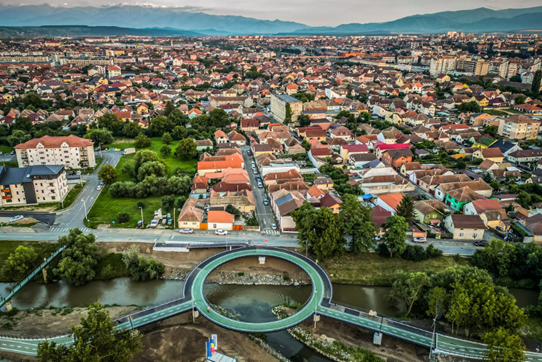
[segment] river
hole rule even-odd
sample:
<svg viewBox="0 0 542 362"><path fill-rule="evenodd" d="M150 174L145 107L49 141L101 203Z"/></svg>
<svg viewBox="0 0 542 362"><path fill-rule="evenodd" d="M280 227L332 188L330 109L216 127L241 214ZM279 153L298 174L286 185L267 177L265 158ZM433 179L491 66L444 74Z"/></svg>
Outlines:
<svg viewBox="0 0 542 362"><path fill-rule="evenodd" d="M172 280L157 280L145 282L135 282L128 278L119 278L106 281L93 281L81 287L73 287L64 282L45 284L29 283L13 298L13 306L22 309L53 306L58 307L70 307L85 306L99 300L106 305L138 305L142 306L159 304L181 297L183 282ZM275 319L270 310L273 306L292 301L303 303L310 295L312 286L257 286L206 284L204 291L209 301L226 309L235 314L239 319L252 322L267 322ZM395 315L397 311L386 303L385 295L389 292L390 287L370 287L333 284L333 298L336 303L363 310L375 310L381 315ZM286 331L267 334L267 342L274 348L293 361L327 362L331 361L291 337ZM524 307L530 304L537 304L538 292L533 290L510 289L511 293L517 298L519 306ZM0 283L0 295L6 295L11 284Z"/></svg>

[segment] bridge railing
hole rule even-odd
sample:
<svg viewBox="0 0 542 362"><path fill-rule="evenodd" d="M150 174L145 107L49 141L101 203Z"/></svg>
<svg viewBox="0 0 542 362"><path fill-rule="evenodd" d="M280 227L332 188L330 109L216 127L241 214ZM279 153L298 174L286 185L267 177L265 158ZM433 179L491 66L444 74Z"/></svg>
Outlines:
<svg viewBox="0 0 542 362"><path fill-rule="evenodd" d="M21 281L10 291L6 297L2 297L0 301L0 308L2 307L13 298L13 296L17 293L31 280L43 269L57 256L65 249L65 246L58 249L48 258L44 261L37 267L33 270Z"/></svg>

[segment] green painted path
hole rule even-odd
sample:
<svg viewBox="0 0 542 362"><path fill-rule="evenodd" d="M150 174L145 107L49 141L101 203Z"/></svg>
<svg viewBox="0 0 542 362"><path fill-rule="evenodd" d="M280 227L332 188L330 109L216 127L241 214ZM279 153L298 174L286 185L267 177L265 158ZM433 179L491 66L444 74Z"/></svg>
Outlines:
<svg viewBox="0 0 542 362"><path fill-rule="evenodd" d="M264 333L286 329L296 325L316 314L395 337L429 348L433 346L434 352L477 359L483 359L486 346L477 342L444 335L421 329L390 319L372 316L364 312L344 307L332 303L332 284L326 272L312 260L292 251L275 248L246 247L220 253L204 261L189 274L184 284L182 298L144 310L116 320L118 329L129 329L141 327L195 309L203 316L219 326L239 332ZM297 313L284 319L263 323L253 323L234 320L221 315L211 308L203 293L203 286L208 275L219 266L234 259L249 257L264 257L283 259L297 265L309 275L313 286L313 290L310 297ZM0 350L15 352L30 355L36 355L38 344L46 339L61 344L71 344L73 338L69 335L37 339L20 339L9 337L0 337ZM527 362L542 362L542 354L526 352Z"/></svg>

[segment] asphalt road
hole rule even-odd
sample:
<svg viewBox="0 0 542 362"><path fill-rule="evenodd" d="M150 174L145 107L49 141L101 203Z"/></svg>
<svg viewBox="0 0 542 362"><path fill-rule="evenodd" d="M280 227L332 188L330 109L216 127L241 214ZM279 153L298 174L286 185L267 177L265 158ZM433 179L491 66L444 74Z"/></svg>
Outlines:
<svg viewBox="0 0 542 362"><path fill-rule="evenodd" d="M265 188L259 188L256 178L258 176L262 177L259 172L255 174L252 168L252 162L256 162L252 156L248 156L247 152L250 147L243 147L242 152L245 164L245 168L249 176L256 205L256 212L260 227L262 233L268 235L277 235L281 233L277 230L273 230L271 226L274 224L278 225L275 218L271 205L264 205L263 201L270 198L269 197Z"/></svg>

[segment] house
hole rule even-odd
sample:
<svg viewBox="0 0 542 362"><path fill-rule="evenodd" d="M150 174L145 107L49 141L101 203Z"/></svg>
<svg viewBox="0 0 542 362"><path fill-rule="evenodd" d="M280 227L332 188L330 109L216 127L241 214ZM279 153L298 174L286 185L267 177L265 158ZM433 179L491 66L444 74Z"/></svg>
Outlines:
<svg viewBox="0 0 542 362"><path fill-rule="evenodd" d="M438 200L432 199L430 200L424 200L418 201L414 203L414 209L416 220L423 223L432 225L436 225L441 223L444 217L444 212L447 208L447 206Z"/></svg>
<svg viewBox="0 0 542 362"><path fill-rule="evenodd" d="M479 200L475 200L465 205L463 209L465 215L479 215L486 226L492 228L507 232L511 224L510 224L505 210L497 199L481 199Z"/></svg>
<svg viewBox="0 0 542 362"><path fill-rule="evenodd" d="M401 149L397 150L389 150L383 151L381 159L385 164L393 167L398 170L404 163L412 162L413 155L410 149Z"/></svg>
<svg viewBox="0 0 542 362"><path fill-rule="evenodd" d="M376 155L373 153L363 153L359 154L351 154L349 158L349 165L355 168L361 168L365 165L369 164L369 163L374 161L377 160Z"/></svg>
<svg viewBox="0 0 542 362"><path fill-rule="evenodd" d="M240 146L245 146L247 141L246 140L245 136L235 131L231 131L227 136L230 142L231 143L235 143Z"/></svg>
<svg viewBox="0 0 542 362"><path fill-rule="evenodd" d="M399 193L394 193L392 194L387 194L378 196L376 200L376 205L380 206L381 207L385 210L391 212L391 215L395 215L396 213L397 208L402 200L403 199L403 195Z"/></svg>
<svg viewBox="0 0 542 362"><path fill-rule="evenodd" d="M507 158L514 163L533 163L537 162L542 159L542 149L527 149L515 151L509 154Z"/></svg>
<svg viewBox="0 0 542 362"><path fill-rule="evenodd" d="M211 156L207 154L202 155L202 159L197 163L198 173L200 176L204 176L208 173L214 173L219 172L225 170L229 168L244 168L244 161L242 155L235 153L227 156Z"/></svg>
<svg viewBox="0 0 542 362"><path fill-rule="evenodd" d="M255 131L259 129L259 120L255 119L242 119L240 123L241 130L246 131L244 132Z"/></svg>
<svg viewBox="0 0 542 362"><path fill-rule="evenodd" d="M339 197L334 195L330 192L326 194L326 195L319 199L320 203L320 207L326 207L330 209L334 214L338 214L340 210L339 209L340 203L341 205L342 201Z"/></svg>
<svg viewBox="0 0 542 362"><path fill-rule="evenodd" d="M483 240L484 234L486 227L480 216L476 215L469 215L454 214L447 216L444 220L444 224L447 230L451 233L453 233L453 240Z"/></svg>
<svg viewBox="0 0 542 362"><path fill-rule="evenodd" d="M217 211L209 210L207 216L208 230L219 230L217 229L226 230L232 230L235 216L225 211Z"/></svg>
<svg viewBox="0 0 542 362"><path fill-rule="evenodd" d="M498 164L500 164L504 161L504 156L502 152L499 148L481 148L473 153L473 157L475 158L479 158L485 160L490 160Z"/></svg>
<svg viewBox="0 0 542 362"><path fill-rule="evenodd" d="M211 150L213 147L213 143L211 140L207 139L205 140L196 140L197 145L197 149L198 151L202 151Z"/></svg>
<svg viewBox="0 0 542 362"><path fill-rule="evenodd" d="M179 214L178 220L178 224L179 228L185 228L200 229L200 225L203 220L204 214L203 209L196 207L198 200L196 196L190 196L184 204Z"/></svg>
<svg viewBox="0 0 542 362"><path fill-rule="evenodd" d="M239 191L233 192L216 192L213 187L210 193L210 202L211 206L223 206L232 205L243 213L249 213L255 211L255 202L254 197L252 191L245 189Z"/></svg>
<svg viewBox="0 0 542 362"><path fill-rule="evenodd" d="M192 182L192 186L191 187L192 193L199 194L203 194L207 193L207 191L209 180L207 177L201 176L200 177L197 173Z"/></svg>
<svg viewBox="0 0 542 362"><path fill-rule="evenodd" d="M349 145L344 145L340 146L340 154L343 159L346 160L350 158L350 155L363 154L368 154L369 152L369 147L363 144L356 144L352 145L348 144Z"/></svg>
<svg viewBox="0 0 542 362"><path fill-rule="evenodd" d="M229 139L225 132L221 130L217 130L214 134L216 143L218 144L225 143L229 143Z"/></svg>
<svg viewBox="0 0 542 362"><path fill-rule="evenodd" d="M324 176L319 176L321 177L317 177L314 181L313 184L321 190L328 191L332 190L334 186L334 182L333 181L330 177Z"/></svg>

